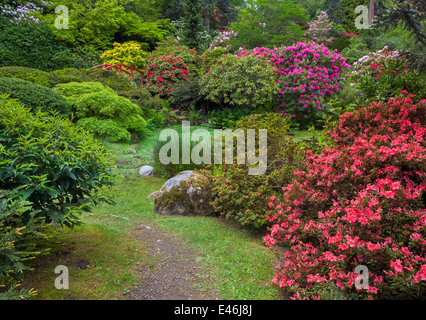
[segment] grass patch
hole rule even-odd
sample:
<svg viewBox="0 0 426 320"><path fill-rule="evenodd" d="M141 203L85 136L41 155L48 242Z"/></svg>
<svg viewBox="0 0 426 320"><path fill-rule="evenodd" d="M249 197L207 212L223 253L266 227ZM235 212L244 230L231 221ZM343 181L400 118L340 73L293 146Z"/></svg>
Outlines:
<svg viewBox="0 0 426 320"><path fill-rule="evenodd" d="M64 229L52 226L47 227L48 240L43 241L40 245L51 249L48 255L38 258L32 265L35 270L31 277L23 282L22 286L35 288L38 293L33 299L46 300L87 300L120 299L129 286L137 284L138 275L137 268L149 259L145 248L136 242L129 240L123 232L99 224L89 223L72 229ZM54 271L57 265L63 265L67 267L69 272L69 290L60 290L55 288L55 280L58 275Z"/></svg>

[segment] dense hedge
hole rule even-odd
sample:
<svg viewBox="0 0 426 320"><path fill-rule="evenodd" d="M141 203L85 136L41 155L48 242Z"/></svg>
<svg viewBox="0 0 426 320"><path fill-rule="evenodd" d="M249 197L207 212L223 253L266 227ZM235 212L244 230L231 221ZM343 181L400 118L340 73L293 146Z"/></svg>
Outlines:
<svg viewBox="0 0 426 320"><path fill-rule="evenodd" d="M40 85L48 87L54 87L57 83L78 82L83 82L80 78L73 76L69 76L54 72L48 72L32 68L15 66L9 66L5 67L0 67L0 77L16 78L24 80Z"/></svg>
<svg viewBox="0 0 426 320"><path fill-rule="evenodd" d="M35 112L39 109L46 112L52 111L64 116L69 116L71 112L71 105L61 95L49 88L24 80L13 78L0 78L0 94L8 94L11 98L19 100L22 104Z"/></svg>

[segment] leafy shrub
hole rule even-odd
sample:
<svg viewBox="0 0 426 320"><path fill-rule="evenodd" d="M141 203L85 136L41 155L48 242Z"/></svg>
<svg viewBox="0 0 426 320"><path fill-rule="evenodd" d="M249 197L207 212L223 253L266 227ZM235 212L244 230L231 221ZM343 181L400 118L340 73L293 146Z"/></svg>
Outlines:
<svg viewBox="0 0 426 320"><path fill-rule="evenodd" d="M58 70L53 71L53 74L61 76L70 77L76 77L82 80L76 82L99 82L117 92L123 91L130 90L136 87L136 84L132 82L129 76L125 74L121 74L114 70L108 70L99 68L93 69L82 69L68 68L64 69Z"/></svg>
<svg viewBox="0 0 426 320"><path fill-rule="evenodd" d="M91 45L83 45L81 46L71 48L72 55L69 56L70 62L69 67L73 68L84 69L88 69L97 65L103 64L101 57L102 51L97 49Z"/></svg>
<svg viewBox="0 0 426 320"><path fill-rule="evenodd" d="M170 93L170 102L173 107L182 110L187 110L192 107L195 109L199 110L203 107L209 102L205 100L205 96L200 93L200 81L199 77L195 77L184 82L177 84L175 84Z"/></svg>
<svg viewBox="0 0 426 320"><path fill-rule="evenodd" d="M140 18L136 13L127 11L124 5L127 1L112 1L98 0L91 2L84 2L80 3L72 0L63 0L61 1L50 2L47 11L41 18L51 26L53 34L60 40L67 43L71 47L75 47L90 46L96 49L103 50L110 49L110 45L117 39L123 38L129 41L147 42L152 45L166 34L169 24L167 20L145 21ZM69 29L64 32L64 29L55 29L55 20L58 17L54 10L59 3L65 6L69 9L69 13L73 18L69 19Z"/></svg>
<svg viewBox="0 0 426 320"><path fill-rule="evenodd" d="M0 190L0 300L14 300L27 299L37 293L32 289L15 289L19 286L25 272L32 270L27 264L27 261L43 253L35 248L37 240L45 236L40 230L42 227L42 219L35 219L26 225L22 221L22 216L25 209L22 199L22 193L17 190Z"/></svg>
<svg viewBox="0 0 426 320"><path fill-rule="evenodd" d="M120 90L116 91L118 95L126 98L132 102L140 107L142 111L145 118L147 119L153 116L161 107L161 99L158 94L154 96L150 93L146 87L142 86L143 87L134 87L130 89L126 90Z"/></svg>
<svg viewBox="0 0 426 320"><path fill-rule="evenodd" d="M246 133L248 129L256 129L256 139L259 140L258 129L267 129L267 169L263 175L249 175L249 164L223 164L212 178L215 199L212 203L215 209L227 218L234 219L243 225L258 228L264 228L268 225L267 216L269 209L268 204L270 197L279 193L281 189L291 182L293 176L293 172L300 164L301 159L298 154L297 144L287 134L289 127L288 119L281 114L271 113L259 115L250 115L236 122L235 129L242 129ZM259 146L256 146L256 153L259 152Z"/></svg>
<svg viewBox="0 0 426 320"><path fill-rule="evenodd" d="M372 63L366 68L366 72L364 76L359 79L359 88L362 93L364 100L368 101L377 100L384 101L390 98L398 96L402 90L416 94L415 101L419 101L422 99L426 98L426 73L415 70L409 70L404 56L399 56L395 58L384 59L378 63Z"/></svg>
<svg viewBox="0 0 426 320"><path fill-rule="evenodd" d="M102 138L112 141L129 141L131 132L141 133L146 125L146 122L141 115L142 113L141 109L126 98L119 96L110 88L104 86L99 82L84 82L80 83L75 83L59 84L54 88L69 100L72 106L77 122L77 126L80 126Z"/></svg>
<svg viewBox="0 0 426 320"><path fill-rule="evenodd" d="M3 28L0 29L0 66L19 66L35 68L45 71L68 67L72 65L70 60L71 52L67 47L56 40L48 24L42 22L38 23L32 23L8 24Z"/></svg>
<svg viewBox="0 0 426 320"><path fill-rule="evenodd" d="M299 42L294 46L284 47L280 50L276 49L272 50L267 48L256 48L250 52L242 50L240 55L253 55L259 57L265 57L276 69L279 76L278 84L281 90L278 91L277 105L276 109L285 115L296 119L298 123L305 125L310 124L322 117L327 110L326 100L339 90L339 85L350 66L345 62L345 58L339 54L330 52L330 50L322 44L318 45L312 42L306 43Z"/></svg>
<svg viewBox="0 0 426 320"><path fill-rule="evenodd" d="M337 49L338 52L341 52L346 48L350 46L351 42L349 38L345 36L341 36L331 42L328 46L331 49Z"/></svg>
<svg viewBox="0 0 426 320"><path fill-rule="evenodd" d="M238 56L229 54L222 57L216 65L212 66L209 72L202 76L200 80L200 93L206 96L207 99L226 107L255 109L261 106L270 106L276 95L279 89L277 81L278 75L270 64L264 59L259 58L255 56Z"/></svg>
<svg viewBox="0 0 426 320"><path fill-rule="evenodd" d="M55 72L48 72L32 68L23 67L15 66L10 66L6 67L0 67L0 77L15 78L21 79L27 81L40 85L48 87L54 87L57 83L79 82L83 81L78 77L72 76L61 75Z"/></svg>
<svg viewBox="0 0 426 320"><path fill-rule="evenodd" d="M34 113L29 109L19 105L17 101L8 99L4 96L0 96L0 163L0 189L9 190L22 187L24 192L24 197L30 208L22 213L23 224L29 222L33 216L38 217L45 217L47 223L51 222L62 225L71 226L78 223L77 213L88 210L99 201L108 200L103 194L102 189L113 185L115 173L113 171L114 162L112 156L107 153L102 145L96 142L91 135L84 131L75 127L71 121L65 118L56 117L40 111Z"/></svg>
<svg viewBox="0 0 426 320"><path fill-rule="evenodd" d="M59 113L60 115L67 116L71 114L71 105L60 95L51 89L34 83L19 79L13 78L0 78L0 94L8 94L11 98L19 100L22 104L35 112L39 108L44 111L53 111Z"/></svg>
<svg viewBox="0 0 426 320"><path fill-rule="evenodd" d="M316 298L331 281L344 293L354 298L424 298L426 274L425 244L426 208L425 194L426 188L426 146L424 137L426 132L426 100L416 104L409 98L400 98L386 102L374 102L353 112L348 112L341 116L340 121L329 133L333 146L325 148L318 156L307 152L307 169L295 172L296 179L284 189L284 194L278 199L273 198L269 205L275 211L269 218L273 225L264 239L265 244L272 248L278 245L286 246L288 250L281 257L281 262L277 267L273 282L293 293L293 298ZM364 289L355 288L354 284L359 275L354 270L359 264L368 267L368 287Z"/></svg>
<svg viewBox="0 0 426 320"><path fill-rule="evenodd" d="M21 79L27 81L40 85L50 87L49 72L43 71L37 69L24 67L14 66L8 66L6 67L0 67L0 77L15 78Z"/></svg>
<svg viewBox="0 0 426 320"><path fill-rule="evenodd" d="M206 69L206 73L207 72L216 64L220 58L229 53L230 52L226 49L219 47L205 51L201 56L205 64Z"/></svg>
<svg viewBox="0 0 426 320"><path fill-rule="evenodd" d="M159 138L159 134L155 139L153 147L153 162L154 172L158 175L166 178L170 178L174 176L180 172L190 170L201 170L207 167L204 163L198 164L194 163L191 158L190 163L186 164L183 163L183 151L182 147L183 145L182 126L173 126L168 128L169 129L176 130L179 138L179 159L178 163L163 164L160 159L160 152L164 146L170 142L170 138L168 141L161 141ZM190 154L193 149L199 142L190 141L189 146ZM200 129L200 127L194 126L190 127L191 135L194 130ZM213 151L211 154L213 155ZM213 142L212 147L213 149Z"/></svg>
<svg viewBox="0 0 426 320"><path fill-rule="evenodd" d="M123 64L131 66L140 69L144 67L145 63L145 59L146 53L142 50L142 46L138 43L134 41L127 41L129 42L122 43L114 42L113 49L102 52L101 58L104 63L112 65L119 64Z"/></svg>
<svg viewBox="0 0 426 320"><path fill-rule="evenodd" d="M221 128L225 129L230 127L231 129L235 127L235 122L239 120L244 117L248 116L253 111L246 109L237 109L225 108L223 109L216 109L212 111L209 115L210 121L215 128Z"/></svg>

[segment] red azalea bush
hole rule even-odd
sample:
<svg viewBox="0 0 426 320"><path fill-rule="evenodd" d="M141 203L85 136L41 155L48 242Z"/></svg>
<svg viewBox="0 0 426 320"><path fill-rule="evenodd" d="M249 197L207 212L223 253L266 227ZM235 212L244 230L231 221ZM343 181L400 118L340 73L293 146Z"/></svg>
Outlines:
<svg viewBox="0 0 426 320"><path fill-rule="evenodd" d="M286 249L272 281L292 293L292 299L321 298L320 293L332 283L342 292L353 298L424 298L426 290L426 150L426 99L414 104L410 96L384 102L375 102L354 112L348 112L340 117L340 123L330 132L333 147L324 149L320 155L307 151L307 170L295 172L297 178L286 187L281 201L272 196L269 206L276 210L268 219L274 223L264 239L265 244L273 248L278 245L284 245ZM354 286L360 275L354 271L359 264L368 267L368 289Z"/></svg>
<svg viewBox="0 0 426 320"><path fill-rule="evenodd" d="M276 49L260 48L256 48L250 52L246 52L244 48L239 55L253 55L261 57L266 57L272 64L280 75L278 82L282 88L278 91L277 105L276 109L287 116L297 118L299 123L309 122L310 123L321 117L327 106L325 102L327 97L331 96L339 90L340 81L341 82L351 66L345 62L345 58L339 54L331 51L323 44L319 45L313 42L307 43L299 42L294 46L284 47L280 50Z"/></svg>
<svg viewBox="0 0 426 320"><path fill-rule="evenodd" d="M161 97L169 97L170 94L174 85L186 81L194 75L194 72L188 70L188 66L182 59L172 56L162 56L164 57L151 58L145 69L145 75L144 84L151 93L156 94L160 94Z"/></svg>

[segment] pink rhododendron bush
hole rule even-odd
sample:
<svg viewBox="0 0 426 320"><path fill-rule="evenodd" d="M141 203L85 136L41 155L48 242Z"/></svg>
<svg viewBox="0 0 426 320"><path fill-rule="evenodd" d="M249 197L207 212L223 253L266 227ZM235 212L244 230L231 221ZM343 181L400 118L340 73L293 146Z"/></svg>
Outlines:
<svg viewBox="0 0 426 320"><path fill-rule="evenodd" d="M266 57L280 75L278 82L280 86L276 100L276 110L290 117L295 118L300 123L311 123L320 118L327 110L328 106L326 102L333 94L339 90L342 81L348 74L349 69L351 66L345 62L345 58L336 52L330 50L323 44L319 45L313 42L308 43L298 42L295 46L283 47L282 49L256 48L251 51L246 51L243 47L238 55L254 55L260 57Z"/></svg>
<svg viewBox="0 0 426 320"><path fill-rule="evenodd" d="M424 298L426 290L426 137L426 100L414 104L410 96L390 100L386 103L374 102L354 112L348 112L341 116L339 123L328 132L332 144L317 155L307 151L307 170L295 172L296 178L284 189L282 200L272 197L269 206L274 210L269 219L273 224L264 238L264 243L272 248L284 246L284 250L272 281L289 292L293 299L307 299L323 298L322 294L332 286L348 298L364 299L399 298ZM356 266L368 267L368 274L356 273Z"/></svg>

